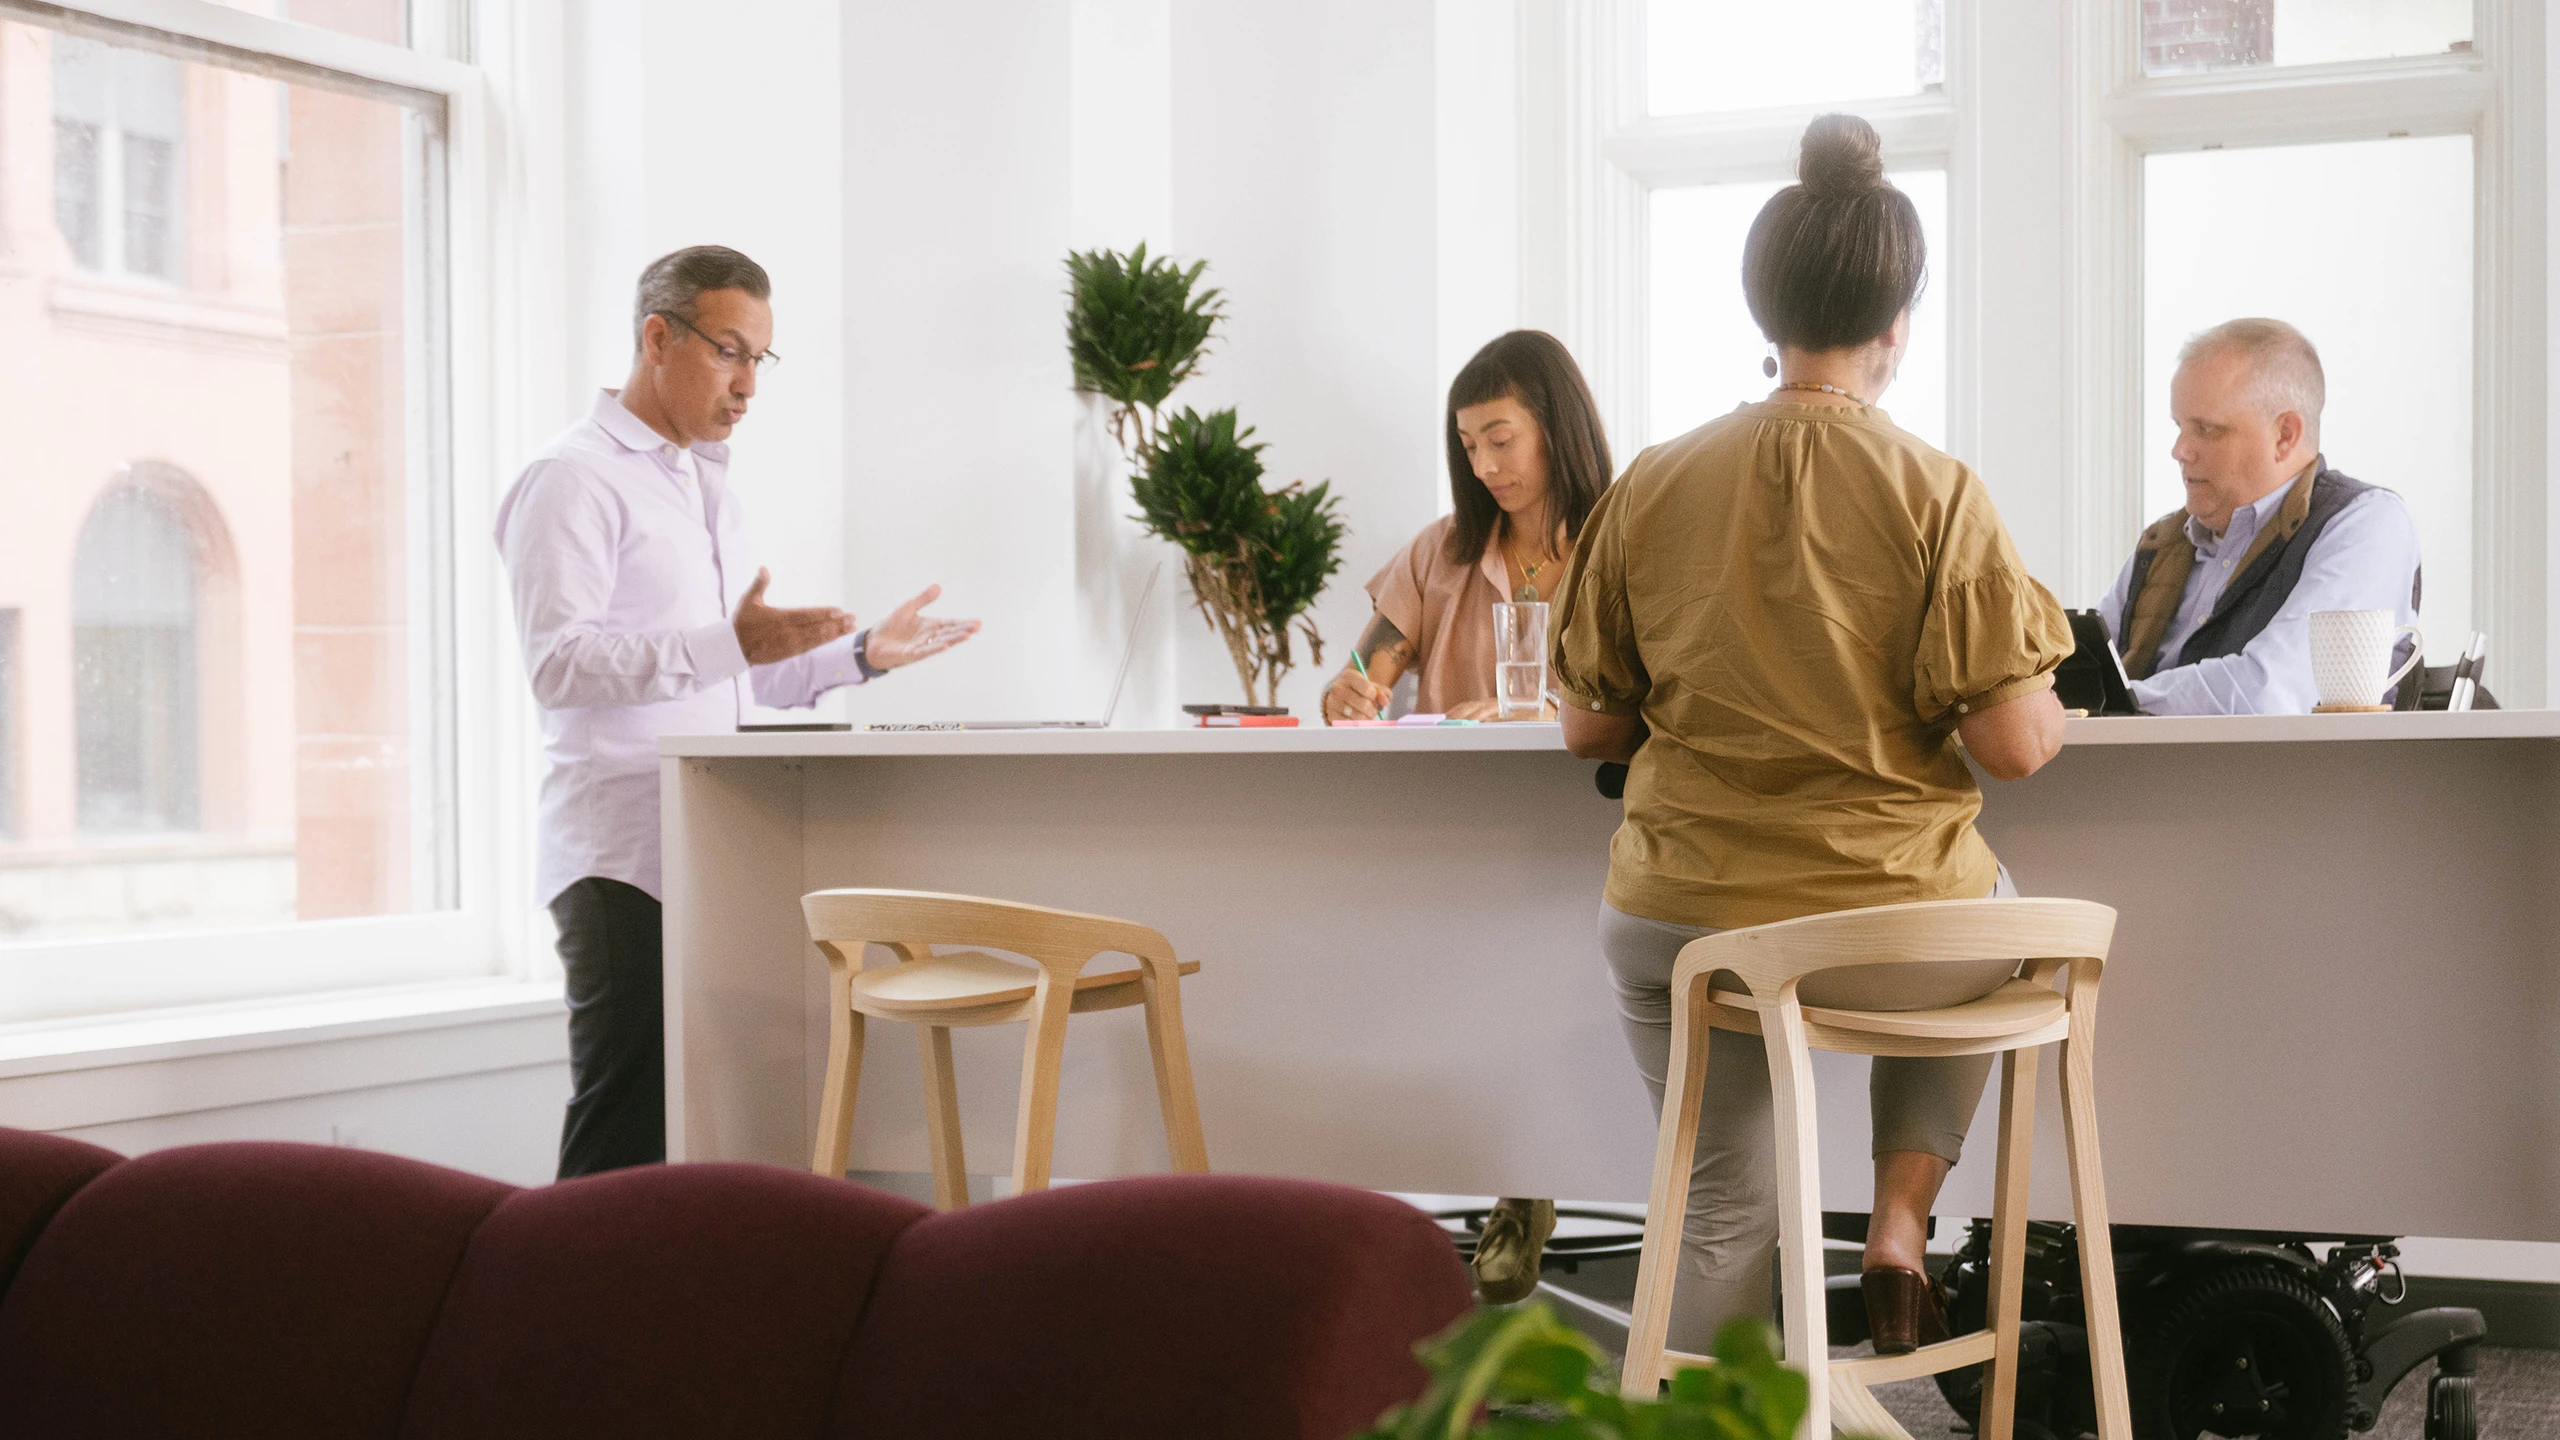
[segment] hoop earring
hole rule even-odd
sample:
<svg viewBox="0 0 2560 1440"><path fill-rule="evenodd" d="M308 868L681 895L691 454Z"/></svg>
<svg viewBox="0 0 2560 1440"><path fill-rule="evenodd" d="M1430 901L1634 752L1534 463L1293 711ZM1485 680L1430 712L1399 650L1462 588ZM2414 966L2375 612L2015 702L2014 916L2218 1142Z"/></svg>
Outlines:
<svg viewBox="0 0 2560 1440"><path fill-rule="evenodd" d="M1764 357L1761 367L1764 377L1775 378L1779 372L1779 367L1776 355L1776 347L1773 341L1768 347L1768 353Z"/></svg>

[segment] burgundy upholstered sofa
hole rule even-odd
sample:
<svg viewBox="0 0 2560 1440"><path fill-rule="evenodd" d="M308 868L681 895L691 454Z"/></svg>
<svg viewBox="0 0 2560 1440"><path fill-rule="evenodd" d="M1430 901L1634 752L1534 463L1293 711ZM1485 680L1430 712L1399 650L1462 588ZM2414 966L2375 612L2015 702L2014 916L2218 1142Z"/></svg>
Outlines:
<svg viewBox="0 0 2560 1440"><path fill-rule="evenodd" d="M1390 1198L1339 1187L1243 1177L1161 1177L1078 1186L945 1214L881 1192L779 1168L713 1164L651 1167L528 1190L374 1152L245 1142L162 1151L131 1159L61 1138L0 1129L0 1437L258 1437L262 1440L468 1440L680 1437L1066 1437L1337 1440L1422 1387L1410 1345L1453 1321L1470 1300L1463 1267L1431 1219Z"/></svg>

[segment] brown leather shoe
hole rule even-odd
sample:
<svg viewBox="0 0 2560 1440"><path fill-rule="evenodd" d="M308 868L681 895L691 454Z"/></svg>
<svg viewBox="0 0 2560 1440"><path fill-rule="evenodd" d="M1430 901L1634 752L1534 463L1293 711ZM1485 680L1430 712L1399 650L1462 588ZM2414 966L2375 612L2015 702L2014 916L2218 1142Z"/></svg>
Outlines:
<svg viewBox="0 0 2560 1440"><path fill-rule="evenodd" d="M1898 1267L1864 1271L1860 1279L1875 1353L1881 1356L1907 1354L1922 1346L1949 1339L1948 1322L1935 1284L1923 1274Z"/></svg>

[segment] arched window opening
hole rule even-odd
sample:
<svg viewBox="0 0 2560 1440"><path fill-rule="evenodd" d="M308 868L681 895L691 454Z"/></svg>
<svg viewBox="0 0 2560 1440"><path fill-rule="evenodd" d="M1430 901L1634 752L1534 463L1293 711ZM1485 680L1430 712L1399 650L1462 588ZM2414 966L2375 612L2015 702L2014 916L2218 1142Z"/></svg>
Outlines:
<svg viewBox="0 0 2560 1440"><path fill-rule="evenodd" d="M95 502L81 529L75 556L73 602L78 826L87 833L192 831L201 825L199 658L199 608L205 548L181 498L163 486L130 481L112 486Z"/></svg>

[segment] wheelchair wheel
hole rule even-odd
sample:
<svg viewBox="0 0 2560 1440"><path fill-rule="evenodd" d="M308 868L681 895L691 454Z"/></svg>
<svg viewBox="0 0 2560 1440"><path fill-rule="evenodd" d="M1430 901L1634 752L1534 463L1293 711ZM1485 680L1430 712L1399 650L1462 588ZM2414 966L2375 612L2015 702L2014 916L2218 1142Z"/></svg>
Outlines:
<svg viewBox="0 0 2560 1440"><path fill-rule="evenodd" d="M2474 1377L2469 1375L2437 1375L2430 1384L2425 1431L2426 1440L2476 1440L2476 1397Z"/></svg>
<svg viewBox="0 0 2560 1440"><path fill-rule="evenodd" d="M2334 1313L2300 1276L2271 1265L2245 1264L2208 1271L2187 1282L2167 1298L2129 1366L2137 1434L2143 1440L2198 1440L2198 1436L2259 1437L2263 1440L2342 1440L2348 1433L2354 1359L2350 1344Z"/></svg>

